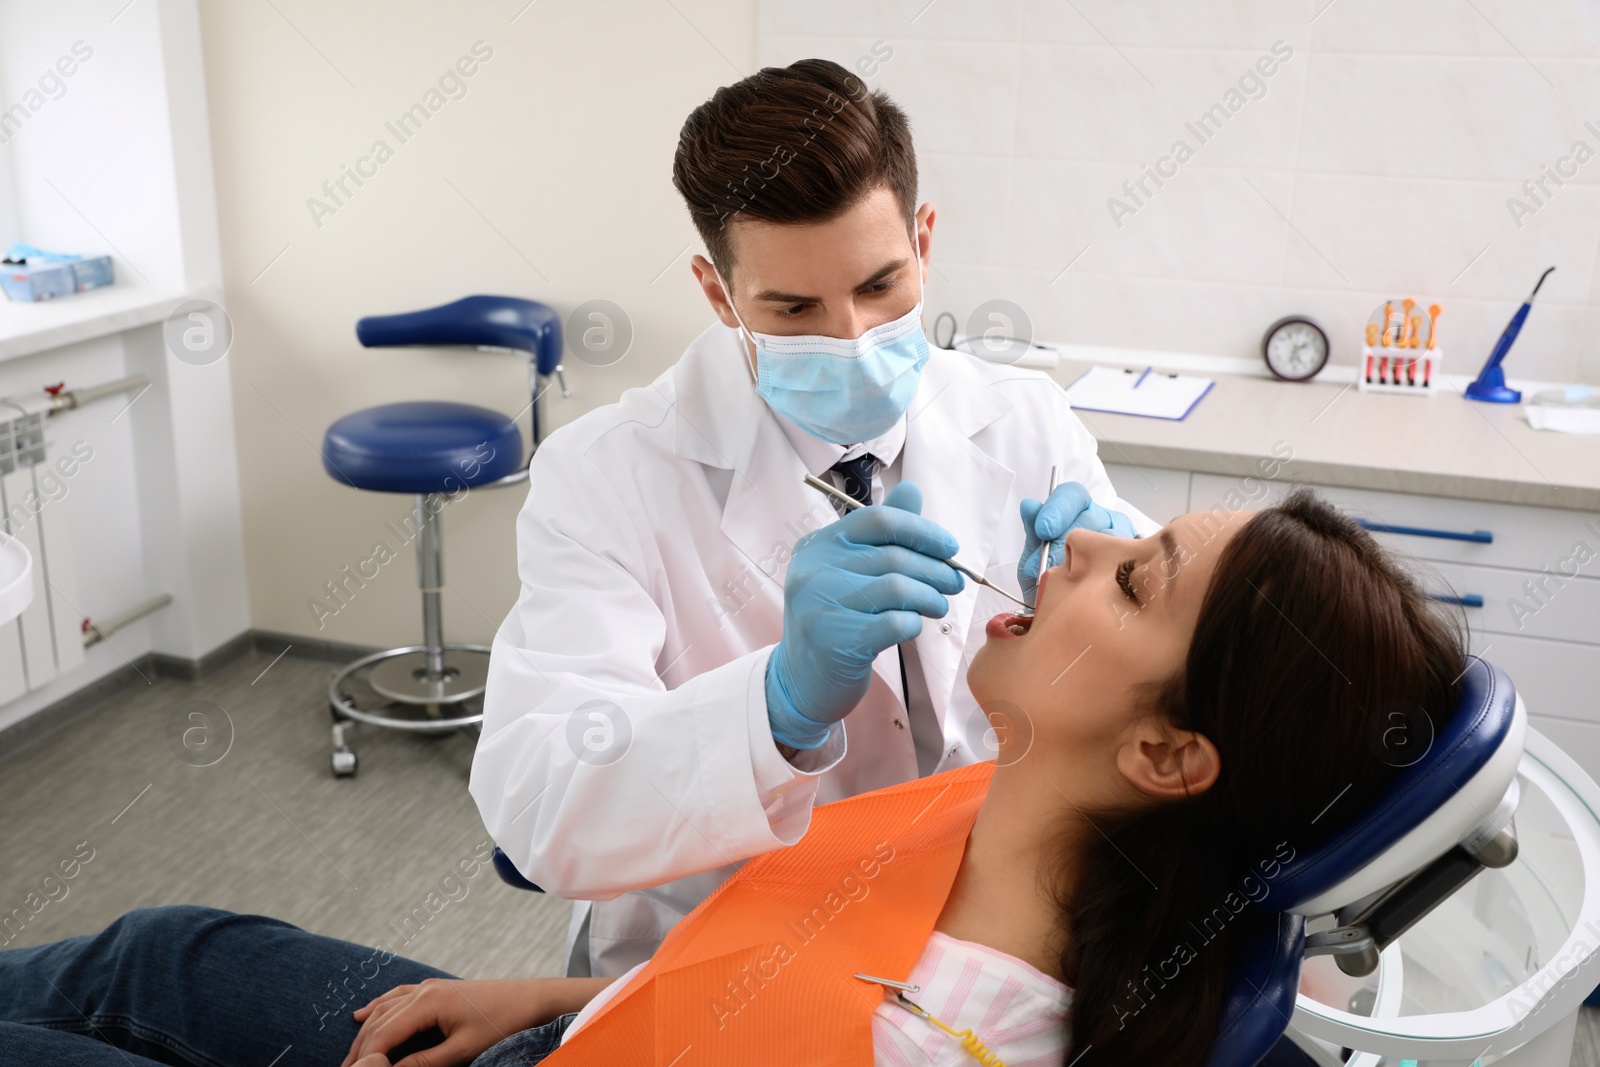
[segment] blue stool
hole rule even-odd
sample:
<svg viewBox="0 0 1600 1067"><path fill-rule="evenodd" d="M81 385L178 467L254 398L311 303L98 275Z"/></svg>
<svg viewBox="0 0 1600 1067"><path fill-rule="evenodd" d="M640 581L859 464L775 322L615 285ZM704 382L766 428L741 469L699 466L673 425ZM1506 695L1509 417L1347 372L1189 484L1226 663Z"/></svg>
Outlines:
<svg viewBox="0 0 1600 1067"><path fill-rule="evenodd" d="M441 610L442 548L439 514L447 500L476 487L497 488L526 482L528 473L516 420L488 408L446 401L406 401L361 409L338 420L327 429L322 451L325 471L337 481L365 490L414 495L414 530L423 603L423 643L374 653L349 663L334 676L328 691L333 723L333 772L341 778L355 775L358 758L349 743L349 731L358 723L425 734L438 734L481 723L489 646L444 642ZM462 345L519 352L528 358L532 399L529 405L533 451L541 440L541 395L552 373L568 396L560 361L563 329L553 308L515 297L475 295L438 307L408 313L364 318L357 323L357 338L367 347ZM388 704L363 709L344 691L347 681L364 671L366 684Z"/></svg>

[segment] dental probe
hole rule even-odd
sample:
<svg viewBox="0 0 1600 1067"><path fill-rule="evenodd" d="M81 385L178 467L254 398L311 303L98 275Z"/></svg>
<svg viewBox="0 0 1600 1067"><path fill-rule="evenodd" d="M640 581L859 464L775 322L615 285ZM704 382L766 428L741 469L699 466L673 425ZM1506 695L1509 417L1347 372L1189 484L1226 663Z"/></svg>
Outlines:
<svg viewBox="0 0 1600 1067"><path fill-rule="evenodd" d="M1056 542L1052 541L1047 544L1041 546L1041 553L1040 568L1041 572L1049 567L1049 552ZM1057 486L1058 467L1053 464L1046 496L1046 502Z"/></svg>
<svg viewBox="0 0 1600 1067"><path fill-rule="evenodd" d="M944 561L977 584L993 590L1020 605L1027 614L1031 615L1034 610L1023 601L995 585L970 568L951 557ZM808 473L803 479L806 484L844 505L849 510L856 510L866 506L822 480Z"/></svg>

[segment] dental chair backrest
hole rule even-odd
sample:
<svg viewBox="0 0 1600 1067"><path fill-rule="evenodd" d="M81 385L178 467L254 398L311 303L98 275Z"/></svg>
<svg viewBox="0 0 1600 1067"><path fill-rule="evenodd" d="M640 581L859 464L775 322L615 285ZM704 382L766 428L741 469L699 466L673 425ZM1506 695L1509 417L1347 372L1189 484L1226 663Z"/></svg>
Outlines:
<svg viewBox="0 0 1600 1067"><path fill-rule="evenodd" d="M482 294L465 297L447 304L411 312L364 317L357 322L357 338L365 347L434 346L466 345L510 349L529 353L540 376L552 375L561 361L563 341L562 325L558 313L543 303L516 297Z"/></svg>
<svg viewBox="0 0 1600 1067"><path fill-rule="evenodd" d="M1369 809L1313 848L1301 848L1266 881L1267 894L1231 921L1242 949L1234 968L1231 991L1209 1067L1299 1067L1313 1062L1283 1035L1294 1010L1303 956L1330 953L1346 974L1371 974L1382 950L1484 868L1508 866L1517 856L1513 818L1519 793L1516 778L1527 726L1525 709L1505 673L1477 656L1468 656L1456 712L1444 724L1408 723L1412 741L1423 750ZM500 877L515 887L539 891L497 847L492 858ZM1332 915L1337 926L1306 936L1306 922Z"/></svg>
<svg viewBox="0 0 1600 1067"><path fill-rule="evenodd" d="M1382 950L1485 867L1504 867L1516 859L1514 816L1519 793L1516 778L1527 728L1525 708L1504 672L1472 655L1461 678L1462 692L1455 714L1445 723L1409 722L1410 740L1424 750L1370 807L1313 848L1302 848L1266 882L1267 894L1239 916L1245 949L1235 967L1232 992L1209 1067L1286 1066L1313 1062L1282 1035L1293 1012L1303 956L1330 953L1346 974L1371 974ZM1305 935L1306 922L1332 916L1333 927Z"/></svg>

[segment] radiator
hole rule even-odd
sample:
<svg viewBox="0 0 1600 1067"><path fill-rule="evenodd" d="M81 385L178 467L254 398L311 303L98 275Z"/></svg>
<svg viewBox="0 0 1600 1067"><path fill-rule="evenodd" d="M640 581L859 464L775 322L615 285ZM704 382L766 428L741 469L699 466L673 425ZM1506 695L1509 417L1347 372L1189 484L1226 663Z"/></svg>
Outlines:
<svg viewBox="0 0 1600 1067"><path fill-rule="evenodd" d="M0 706L39 688L83 664L85 657L81 613L74 605L78 604L66 483L57 464L49 455L44 429L49 404L0 399L0 526L23 543L33 557L34 600L19 617L0 626Z"/></svg>

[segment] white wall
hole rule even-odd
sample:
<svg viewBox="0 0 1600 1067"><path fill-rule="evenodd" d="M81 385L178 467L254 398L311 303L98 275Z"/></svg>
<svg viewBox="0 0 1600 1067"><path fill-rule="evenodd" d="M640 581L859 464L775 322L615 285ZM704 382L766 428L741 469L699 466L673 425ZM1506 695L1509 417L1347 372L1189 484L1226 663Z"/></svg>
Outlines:
<svg viewBox="0 0 1600 1067"><path fill-rule="evenodd" d="M1600 159L1589 163L1518 229L1504 202L1581 137L1600 149L1584 120L1600 121L1600 13L1573 0L1415 0L1398 8L1372 0L1145 1L973 0L660 0L242 4L205 0L201 8L233 364L253 625L375 646L416 640L419 606L409 548L319 630L308 601L375 546L410 506L404 498L342 488L323 473L317 446L328 423L359 406L420 397L454 398L516 412L526 400L518 363L496 354L361 349L352 332L360 315L425 307L479 291L540 298L565 313L589 298L612 299L630 314L637 336L629 356L604 370L567 360L575 396L548 406L555 425L656 376L710 318L685 265L699 245L669 177L680 122L711 91L765 64L820 54L853 66L881 40L894 52L870 77L910 109L927 196L939 206L930 310L966 314L988 297L1012 298L1033 317L1035 336L1056 341L1257 358L1263 327L1290 310L1318 316L1347 364L1371 307L1393 295L1441 302L1448 371L1474 371L1540 269L1559 263L1508 363L1513 377L1600 381ZM521 492L476 492L446 511L446 631L457 640L487 641L516 595L512 524ZM1105 202L1159 157L1279 39L1294 54L1185 166L1117 228ZM404 145L385 128L479 40L494 56ZM307 202L384 138L395 154L330 214L315 220Z"/></svg>
<svg viewBox="0 0 1600 1067"><path fill-rule="evenodd" d="M1099 0L878 0L761 0L759 58L766 65L819 55L850 66L877 50L893 52L868 80L908 108L914 127L925 196L939 207L929 308L967 318L984 299L1012 299L1032 318L1034 336L1050 341L1259 358L1261 334L1281 314L1308 311L1328 330L1337 362L1355 364L1365 318L1385 298L1410 296L1439 304L1447 372L1473 374L1544 267L1558 263L1506 365L1511 377L1600 381L1600 8L1589 0ZM1224 95L1279 40L1293 52L1203 145L1186 126ZM1582 140L1596 155L1569 181L1517 224L1506 202ZM1164 184L1133 200L1121 188L1183 140L1196 152ZM1113 221L1110 197L1136 210Z"/></svg>
<svg viewBox="0 0 1600 1067"><path fill-rule="evenodd" d="M686 267L699 242L670 182L671 157L682 120L716 88L754 70L755 10L750 0L508 0L446 4L207 0L201 8L228 308L234 324L233 375L254 626L376 645L411 643L420 638L420 602L410 547L319 631L307 602L382 539L399 546L384 524L408 513L409 498L347 489L325 475L317 449L328 423L357 408L402 399L453 398L516 413L528 400L521 365L509 356L436 350L365 350L353 337L357 317L426 307L480 291L534 298L567 312L588 299L606 298L625 308L636 330L633 348L621 362L601 370L569 358L570 400L552 396L547 411L556 425L654 378L712 318ZM486 643L516 597L513 519L524 493L512 490L471 493L444 512L447 637ZM449 100L403 145L386 128L480 40L494 53L466 82L466 96ZM306 202L383 138L395 153L333 213L314 220Z"/></svg>
<svg viewBox="0 0 1600 1067"><path fill-rule="evenodd" d="M52 250L112 254L118 284L184 285L185 281L177 201L167 194L174 182L173 142L167 122L167 91L162 66L161 25L154 6L117 16L118 5L108 0L72 5L40 5L8 0L0 7L5 32L0 35L0 68L3 72L3 100L17 105L46 78L51 88L34 97L45 102L26 118L5 145L21 232L11 235ZM54 63L64 59L73 73L63 78Z"/></svg>

